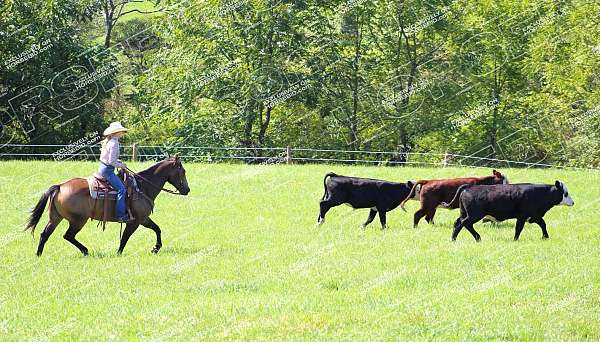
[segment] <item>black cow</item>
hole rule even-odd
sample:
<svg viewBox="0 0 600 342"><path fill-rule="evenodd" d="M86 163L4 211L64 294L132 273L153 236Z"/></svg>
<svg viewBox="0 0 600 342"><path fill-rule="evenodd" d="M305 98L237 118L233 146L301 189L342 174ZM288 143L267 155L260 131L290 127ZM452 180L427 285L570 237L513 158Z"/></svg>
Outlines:
<svg viewBox="0 0 600 342"><path fill-rule="evenodd" d="M503 221L509 219L517 219L514 240L518 240L526 221L538 224L542 230L544 240L549 237L546 228L546 224L543 217L551 208L557 205L573 206L574 202L570 196L567 187L561 182L557 180L554 185L534 184L466 185L460 187L451 203L442 203L444 207L450 207L458 203L460 207L460 216L455 222L452 237L453 242L461 230L463 226L472 234L476 241L480 241L480 235L473 229L473 224L485 218L495 221Z"/></svg>
<svg viewBox="0 0 600 342"><path fill-rule="evenodd" d="M378 213L383 230L386 226L386 212L393 210L408 196L414 184L412 181L405 183L390 182L382 180L342 176L334 173L329 173L325 175L323 182L324 186L324 194L320 202L320 213L317 222L319 225L323 223L327 212L331 208L343 204L347 204L356 209L361 208L371 208L367 221L361 226L364 228L371 223ZM419 199L419 193L415 192L414 199Z"/></svg>

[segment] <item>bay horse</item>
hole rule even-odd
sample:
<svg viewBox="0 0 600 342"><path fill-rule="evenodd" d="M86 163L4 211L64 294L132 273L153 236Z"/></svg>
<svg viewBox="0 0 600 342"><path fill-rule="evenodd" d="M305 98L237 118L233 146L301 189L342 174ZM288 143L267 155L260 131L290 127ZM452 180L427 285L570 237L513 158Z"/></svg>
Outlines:
<svg viewBox="0 0 600 342"><path fill-rule="evenodd" d="M74 238L90 218L100 221L103 219L102 207L102 200L98 200L101 205L96 205L90 194L87 180L83 178L74 178L63 183L51 186L41 197L36 205L31 211L25 230L31 229L32 235L48 203L49 221L41 234L36 256L41 256L45 244L59 223L65 218L69 223L69 227L63 237L79 249L84 256L88 255L88 249ZM135 219L127 222L120 241L120 245L117 253L121 254L129 238L140 225L153 230L156 234L156 244L151 252L157 254L162 246L160 227L148 216L152 213L155 199L162 190L176 193L163 188L167 182L174 186L181 195L187 195L190 191L182 164L178 157L173 157L159 162L135 175L139 189L145 194L131 204L131 211ZM111 222L116 222L114 204L109 206L107 216Z"/></svg>

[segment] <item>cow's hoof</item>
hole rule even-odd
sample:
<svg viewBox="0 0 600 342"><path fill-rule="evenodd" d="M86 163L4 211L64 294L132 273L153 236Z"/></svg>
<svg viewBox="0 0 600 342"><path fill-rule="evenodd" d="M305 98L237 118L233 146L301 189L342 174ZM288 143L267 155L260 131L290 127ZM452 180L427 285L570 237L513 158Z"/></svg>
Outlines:
<svg viewBox="0 0 600 342"><path fill-rule="evenodd" d="M542 239L545 240L549 239L549 236L543 236Z"/></svg>
<svg viewBox="0 0 600 342"><path fill-rule="evenodd" d="M157 254L159 252L160 248L154 247L151 251L152 254Z"/></svg>

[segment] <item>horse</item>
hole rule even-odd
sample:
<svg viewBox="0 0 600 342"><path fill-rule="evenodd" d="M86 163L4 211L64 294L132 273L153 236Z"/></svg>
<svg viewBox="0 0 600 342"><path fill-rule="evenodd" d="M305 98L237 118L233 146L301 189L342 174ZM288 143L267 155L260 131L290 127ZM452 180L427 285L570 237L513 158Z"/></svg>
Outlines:
<svg viewBox="0 0 600 342"><path fill-rule="evenodd" d="M90 194L87 180L83 178L74 178L60 184L53 185L44 193L31 211L25 230L31 229L33 235L36 226L39 222L48 202L49 221L41 234L36 256L41 256L45 244L63 218L69 222L69 226L63 238L78 248L84 256L88 256L88 249L75 238L89 218L101 221L103 217L102 209L103 205L96 205ZM153 210L155 199L162 190L176 194L187 195L190 191L185 174L185 170L179 158L173 157L159 162L145 170L138 173L133 173L139 188L144 194L139 199L131 202L131 209L134 219L126 223L117 253L121 254L129 238L136 230L141 225L154 231L156 235L156 243L151 252L157 254L162 246L161 231L158 225L149 217ZM115 206L111 205L107 216L111 222L115 222ZM168 182L175 187L178 193L165 189L164 185Z"/></svg>

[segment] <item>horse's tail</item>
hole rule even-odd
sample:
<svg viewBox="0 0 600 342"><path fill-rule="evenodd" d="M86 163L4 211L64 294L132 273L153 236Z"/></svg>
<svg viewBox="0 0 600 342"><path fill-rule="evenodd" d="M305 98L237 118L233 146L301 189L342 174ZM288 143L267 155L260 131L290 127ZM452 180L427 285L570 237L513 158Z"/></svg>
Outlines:
<svg viewBox="0 0 600 342"><path fill-rule="evenodd" d="M61 185L52 185L40 198L36 205L32 210L26 226L25 230L31 229L31 233L34 234L35 228L39 221L46 207L48 201L50 198L50 206L49 210L52 210L52 198L54 197L55 193L59 191Z"/></svg>
<svg viewBox="0 0 600 342"><path fill-rule="evenodd" d="M445 208L459 207L457 206L459 199L460 195L464 189L472 185L470 184L464 184L460 186L459 186L454 197L451 201L450 203L442 202L440 205Z"/></svg>
<svg viewBox="0 0 600 342"><path fill-rule="evenodd" d="M406 210L404 207L405 203L412 198L415 194L415 193L417 186L425 184L429 181L425 180L420 180L416 182L415 182L412 187L410 192L406 198L401 202L400 206L402 210L406 212Z"/></svg>
<svg viewBox="0 0 600 342"><path fill-rule="evenodd" d="M338 176L338 175L332 172L328 172L324 177L323 181L324 189L324 193L321 200L324 200L326 197L328 193L327 188L326 181L328 177L333 177Z"/></svg>

